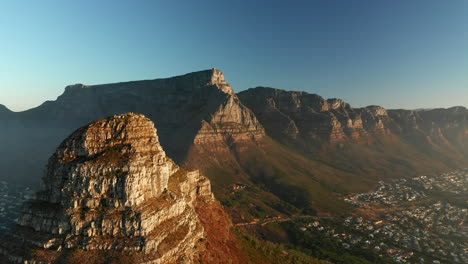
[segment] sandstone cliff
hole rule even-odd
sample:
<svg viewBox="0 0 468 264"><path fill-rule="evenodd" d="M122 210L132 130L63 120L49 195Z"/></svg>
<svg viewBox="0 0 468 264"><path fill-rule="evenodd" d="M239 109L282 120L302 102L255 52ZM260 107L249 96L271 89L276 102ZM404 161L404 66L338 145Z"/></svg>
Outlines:
<svg viewBox="0 0 468 264"><path fill-rule="evenodd" d="M454 168L465 167L468 162L468 110L463 107L417 111L407 110L387 110L378 106L369 106L361 108L353 108L341 99L325 99L318 95L314 94L263 87L257 87L238 93L241 102L252 110L265 129L267 135L305 157L317 162L312 170L308 168L310 177L318 178L320 183L327 185L326 189L340 192L359 191L363 188L369 189L380 179L412 176L420 174L441 172ZM328 166L335 170L324 170ZM307 167L304 162L303 168Z"/></svg>
<svg viewBox="0 0 468 264"><path fill-rule="evenodd" d="M248 186L245 197L230 209L231 215L240 222L246 214L255 215L260 208L270 215L292 212L282 202L286 202L300 208L315 207L338 211L343 207L326 208L332 203L323 198L335 193L366 191L382 179L440 172L451 168L466 167L468 156L467 109L462 107L424 111L388 110L378 106L354 108L340 99L326 99L314 94L261 87L247 90L236 95L220 70L212 69L170 78L99 85L70 85L58 99L24 112L16 113L0 109L0 156L0 178L32 182L38 181L39 173L59 142L78 127L97 119L116 114L131 112L142 113L158 124L160 143L171 158L186 169L199 169L212 180L212 187L218 199L228 203L237 195L231 187L239 183ZM245 204L255 204L251 207L241 207Z"/></svg>
<svg viewBox="0 0 468 264"><path fill-rule="evenodd" d="M130 113L96 121L76 131L64 141L50 159L43 180L42 190L37 193L36 198L26 204L16 229L2 239L0 250L1 260L11 263L81 263L85 261L92 263L190 263L200 260L211 260L207 263L222 263L230 258L235 263L244 263L242 253L238 250L234 236L230 232L230 222L211 192L209 180L196 171L187 171L177 166L165 153L161 146L153 123L143 115ZM217 260L210 259L207 250L215 253L224 251ZM206 228L211 230L215 227L219 230L217 234L206 234ZM218 218L214 220L209 211ZM216 221L223 221L221 227ZM219 239L225 243L216 244Z"/></svg>
<svg viewBox="0 0 468 264"><path fill-rule="evenodd" d="M262 87L259 87L239 93L239 97L244 104L254 111L271 136L281 140L287 138L293 139L302 138L308 140L314 140L318 143L333 143L359 139L368 136L369 134L378 135L384 135L389 132L384 123L389 120L386 110L377 106L371 106L364 108L355 109L340 99L325 99L318 95L305 92L288 91L277 89Z"/></svg>
<svg viewBox="0 0 468 264"><path fill-rule="evenodd" d="M264 130L252 112L241 103L226 80L222 72L216 69L212 69L170 78L99 85L71 85L65 88L65 92L54 101L49 101L36 108L22 112L9 114L7 121L2 121L0 112L0 128L2 132L0 144L11 151L0 162L0 176L16 179L39 179L38 173L59 142L77 128L97 119L121 113L134 112L143 114L158 124L161 144L170 156L178 163L190 168L197 168L196 156L201 153L212 153L204 158L206 162L216 163L233 162L233 151L250 144L255 144L264 137ZM19 166L25 162L29 166Z"/></svg>
<svg viewBox="0 0 468 264"><path fill-rule="evenodd" d="M416 111L410 110L387 110L378 106L370 106L362 108L354 108L340 99L330 99L326 100L318 95L305 92L286 91L272 88L258 87L238 93L241 101L254 112L269 135L282 142L294 140L305 141L316 146L329 146L338 143L378 143L386 140L395 141L401 141L411 146L416 150L444 156L446 161L455 160L464 160L468 151L466 143L468 124L468 110L463 107L455 107L447 109L436 109Z"/></svg>
<svg viewBox="0 0 468 264"><path fill-rule="evenodd" d="M445 143L453 144L454 146L467 141L460 140L468 134L468 109L459 106L446 109L436 109L413 111L415 110L389 110L388 112L390 116L395 122L396 126L393 130L404 135L413 134L419 131L432 139L445 141ZM466 144L462 144L466 154ZM454 139L459 139L458 141Z"/></svg>

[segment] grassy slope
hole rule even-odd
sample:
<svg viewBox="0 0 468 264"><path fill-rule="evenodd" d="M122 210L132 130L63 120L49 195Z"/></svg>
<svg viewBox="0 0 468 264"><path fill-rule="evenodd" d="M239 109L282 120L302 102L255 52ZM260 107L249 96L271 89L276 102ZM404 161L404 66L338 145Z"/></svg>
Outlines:
<svg viewBox="0 0 468 264"><path fill-rule="evenodd" d="M433 152L427 151L421 147L414 146L416 145L422 146L424 144L411 144L406 140L390 134L388 137L374 138L366 142L349 142L333 146L327 146L320 149L307 148L307 143L300 144L294 143L285 143L304 155L319 162L347 172L354 175L359 175L360 181L352 181L345 178L337 179L339 188L341 190L352 192L359 192L368 190L370 186L380 180L414 176L428 173L432 174L449 170L451 168L460 167L464 161L452 162L452 163L445 161L450 159L449 153Z"/></svg>
<svg viewBox="0 0 468 264"><path fill-rule="evenodd" d="M338 145L319 148L309 145L305 142L299 143L284 142L280 143L267 137L260 145L242 146L230 146L230 152L222 154L216 159L200 158L199 151L194 151L190 157L194 163L211 179L216 197L229 207L231 215L236 223L258 218L283 214L311 214L315 210L336 214L345 214L351 208L342 201L343 194L355 192L364 192L373 188L381 180L443 172L462 163L448 164L443 160L436 159L441 154L425 152L397 136L390 136L363 142L350 142ZM248 188L238 192L232 190L231 186L236 183L246 184Z"/></svg>
<svg viewBox="0 0 468 264"><path fill-rule="evenodd" d="M289 215L294 214L314 213L314 209L335 213L343 213L350 209L342 200L339 193L346 192L346 188L338 185L341 179L350 179L368 187L372 186L373 182L362 179L359 175L351 174L306 157L270 139L266 139L259 147L255 146L238 148L232 147L234 155L223 155L217 159L199 159L194 151L191 156L192 162L200 166L202 171L211 179L214 193L218 199L228 206L235 222L275 215L285 214ZM233 191L231 186L237 182L249 186L241 191Z"/></svg>
<svg viewBox="0 0 468 264"><path fill-rule="evenodd" d="M244 251L247 253L253 263L266 264L331 264L330 262L321 260L305 254L301 252L287 247L283 245L274 243L260 239L254 236L250 235L243 231L237 230L238 239L242 242Z"/></svg>
<svg viewBox="0 0 468 264"><path fill-rule="evenodd" d="M299 229L302 225L300 220L278 223L271 223L264 226L256 225L258 226L249 227L246 231L249 233L253 234L258 238L262 240L277 242L281 243L284 248L294 249L306 255L316 258L334 263L341 264L388 263L388 261L379 257L375 254L369 253L368 251L355 248L348 250L344 249L340 243L324 234L316 233L312 231L303 231Z"/></svg>

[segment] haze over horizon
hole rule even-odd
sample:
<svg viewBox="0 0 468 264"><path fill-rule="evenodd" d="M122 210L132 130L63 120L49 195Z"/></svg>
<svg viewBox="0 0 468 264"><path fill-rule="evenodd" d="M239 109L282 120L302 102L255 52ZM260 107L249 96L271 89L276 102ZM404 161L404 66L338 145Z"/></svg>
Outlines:
<svg viewBox="0 0 468 264"><path fill-rule="evenodd" d="M237 92L256 86L267 86L289 90L302 90L329 98L341 98L355 107L377 104L387 108L403 108L410 109L461 106L468 106L468 32L466 28L468 21L468 1L458 0L447 3L433 0L377 2L369 0L353 1L297 1L286 3L282 1L237 1L233 3L212 0L203 2L177 1L166 3L159 1L82 1L78 2L52 1L13 1L3 4L0 14L0 31L4 39L0 44L0 89L0 103L15 111L20 111L35 107L47 100L53 100L62 93L65 86L76 83L98 84L170 77L214 67L223 71L227 79Z"/></svg>

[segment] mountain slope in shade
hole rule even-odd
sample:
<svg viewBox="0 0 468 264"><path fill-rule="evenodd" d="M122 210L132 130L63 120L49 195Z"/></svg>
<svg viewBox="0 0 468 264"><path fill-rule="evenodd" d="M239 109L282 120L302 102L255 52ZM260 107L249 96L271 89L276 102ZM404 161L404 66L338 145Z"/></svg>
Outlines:
<svg viewBox="0 0 468 264"><path fill-rule="evenodd" d="M261 87L257 87L239 93L239 97L244 104L252 110L265 128L268 135L280 142L313 159L354 174L358 174L365 178L371 178L375 181L384 177L399 177L448 169L450 167L461 167L467 164L468 157L466 148L468 123L467 124L468 112L466 108L460 107L422 111L388 110L378 106L370 106L362 108L353 108L348 104L339 99L326 99L314 94ZM358 191L352 185L348 183L348 190Z"/></svg>
<svg viewBox="0 0 468 264"><path fill-rule="evenodd" d="M86 261L92 263L228 263L245 263L249 261L242 252L235 237L230 230L232 226L229 219L211 193L209 181L197 171L189 172L179 167L166 155L159 142L154 125L150 120L142 115L130 113L96 121L78 130L63 142L49 161L47 170L43 178L43 189L37 193L36 198L27 203L18 225L0 244L0 261L15 263L75 263ZM216 236L211 232L215 227L217 231ZM211 258L214 253L217 259Z"/></svg>
<svg viewBox="0 0 468 264"><path fill-rule="evenodd" d="M468 154L468 109L460 106L446 109L435 109L419 111L397 110L389 110L389 114L396 123L395 132L400 135L409 142L414 141L418 142L422 141L420 148L436 156L438 152L443 152L448 155L447 162L454 160L466 158Z"/></svg>
<svg viewBox="0 0 468 264"><path fill-rule="evenodd" d="M65 136L78 127L97 119L116 114L131 112L143 113L159 125L161 142L170 156L180 163L185 164L189 152L223 153L218 158L228 161L231 159L231 148L255 143L264 137L264 131L251 111L241 104L222 74L219 70L213 69L171 78L102 85L88 86L79 84L66 87L65 92L54 101L47 102L36 108L24 112L10 113L0 122L0 128L3 132L0 142L9 152L0 163L0 174L2 178L37 180L47 157Z"/></svg>
<svg viewBox="0 0 468 264"><path fill-rule="evenodd" d="M340 198L343 193L370 190L380 179L438 172L457 167L467 167L467 110L463 107L419 111L387 110L377 106L353 108L341 99L325 99L313 94L261 87L235 94L220 70L212 69L170 78L90 86L78 84L67 87L61 96L34 109L18 113L4 111L4 116L0 114L1 144L0 174L3 179L37 181L47 158L62 139L78 127L97 119L116 114L131 112L142 113L158 124L161 145L174 160L183 167L190 169L198 168L211 179L216 197L229 205L231 215L236 222L264 216L308 212L313 208L329 212L341 212L347 208ZM232 189L233 183L247 186L242 195Z"/></svg>

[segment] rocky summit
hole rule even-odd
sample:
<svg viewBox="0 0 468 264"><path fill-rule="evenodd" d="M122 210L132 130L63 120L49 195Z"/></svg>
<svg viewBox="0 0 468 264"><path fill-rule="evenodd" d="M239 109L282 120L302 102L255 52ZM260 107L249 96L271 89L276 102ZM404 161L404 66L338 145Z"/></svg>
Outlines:
<svg viewBox="0 0 468 264"><path fill-rule="evenodd" d="M166 155L159 142L154 123L143 115L130 113L114 116L94 122L77 130L63 142L49 160L43 180L42 190L37 193L35 198L27 203L15 229L1 240L0 253L2 263L75 263L85 261L89 263L190 263L202 257L212 241L207 241L204 225L210 225L208 215L200 216L196 211L202 204L203 210L213 208L212 213L219 212L220 206L214 199L209 180L196 171L187 171L179 167ZM229 230L229 221L225 222L220 230ZM219 221L227 215L221 213ZM228 250L224 255L229 258ZM226 244L230 243L227 237Z"/></svg>
<svg viewBox="0 0 468 264"><path fill-rule="evenodd" d="M157 124L159 141L167 154L179 165L188 170L199 170L210 179L215 196L227 206L234 222L243 222L257 218L258 207L268 215L290 214L288 207L278 206L283 201L299 209L312 209L332 213L341 212L346 205L341 199L323 199L337 193L366 192L373 188L382 180L438 173L467 166L468 158L468 110L462 106L447 109L393 110L375 106L355 108L341 99L327 99L315 94L264 87L252 88L236 94L221 71L214 68L169 78L95 85L74 84L66 87L64 93L55 100L23 112L12 112L0 105L0 180L31 184L39 182L40 174L48 159L63 139L79 127L98 119L130 112L143 114ZM232 188L240 184L246 187L246 197L242 197ZM143 199L147 194L140 193L131 199ZM245 204L257 205L245 211ZM159 189L164 188L164 182L158 182Z"/></svg>
<svg viewBox="0 0 468 264"><path fill-rule="evenodd" d="M271 136L281 141L285 139L301 139L310 140L322 143L336 143L367 138L371 136L383 137L390 132L384 124L390 120L387 112L384 108L377 106L370 106L362 108L353 108L347 103L340 99L325 99L318 95L305 92L288 91L265 87L257 87L239 93L240 100L254 112Z"/></svg>
<svg viewBox="0 0 468 264"><path fill-rule="evenodd" d="M235 159L233 152L260 141L264 136L264 130L252 112L241 103L221 71L215 68L169 78L98 85L88 85L78 84L67 86L63 94L54 101L49 101L36 108L22 112L12 112L0 106L0 129L2 133L0 140L2 148L9 151L0 162L0 177L16 180L36 180L40 178L38 174L46 163L48 158L63 139L79 127L104 117L131 112L143 114L157 124L160 142L169 156L182 166L189 168L200 168L201 164L196 159L202 153L216 153L221 155L208 155L203 159L213 163ZM28 166L19 166L18 161L24 164L24 159L28 160ZM27 151L34 148L34 152Z"/></svg>

